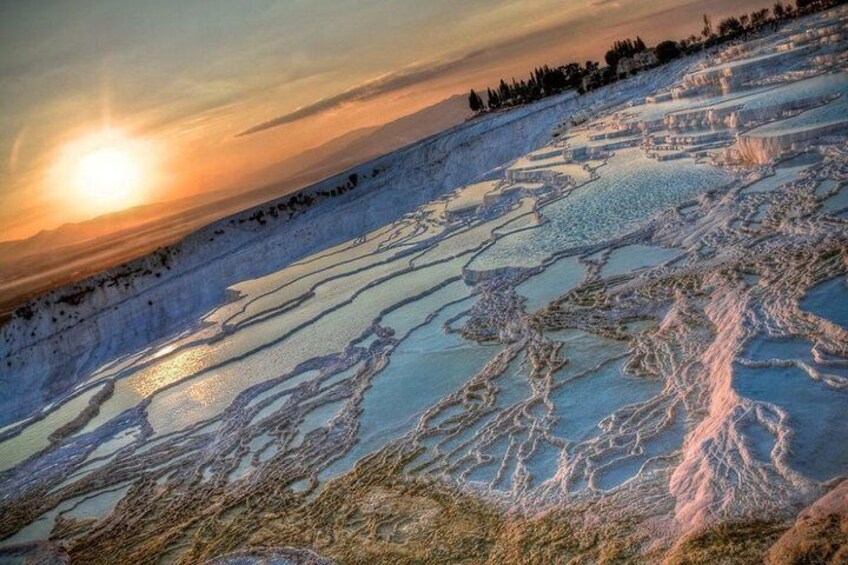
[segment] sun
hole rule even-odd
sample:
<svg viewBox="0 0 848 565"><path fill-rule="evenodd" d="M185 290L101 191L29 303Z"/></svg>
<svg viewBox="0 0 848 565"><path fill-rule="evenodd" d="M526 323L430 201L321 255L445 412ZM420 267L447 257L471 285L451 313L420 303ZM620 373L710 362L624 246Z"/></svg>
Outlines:
<svg viewBox="0 0 848 565"><path fill-rule="evenodd" d="M80 216L113 212L141 204L149 200L151 190L157 182L157 151L150 140L133 136L125 131L116 129L100 129L70 138L62 147L51 170L53 194L56 202L71 207Z"/></svg>
<svg viewBox="0 0 848 565"><path fill-rule="evenodd" d="M132 199L140 187L140 175L139 164L126 149L108 146L93 150L80 158L76 171L75 180L78 187L83 195L94 202L107 206L120 206Z"/></svg>

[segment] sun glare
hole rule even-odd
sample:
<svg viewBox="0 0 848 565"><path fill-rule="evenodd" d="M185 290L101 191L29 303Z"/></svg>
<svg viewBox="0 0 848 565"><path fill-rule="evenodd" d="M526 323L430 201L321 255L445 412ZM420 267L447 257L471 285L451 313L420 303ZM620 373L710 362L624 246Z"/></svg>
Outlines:
<svg viewBox="0 0 848 565"><path fill-rule="evenodd" d="M64 146L54 168L54 189L60 192L65 202L86 214L112 212L143 203L146 199L153 180L154 172L151 143L141 139L131 137L119 130L107 129L79 137Z"/></svg>
<svg viewBox="0 0 848 565"><path fill-rule="evenodd" d="M100 203L112 203L118 205L123 204L135 194L139 187L140 175L138 165L126 151L112 147L105 147L96 150L84 156L79 162L75 180L85 196Z"/></svg>

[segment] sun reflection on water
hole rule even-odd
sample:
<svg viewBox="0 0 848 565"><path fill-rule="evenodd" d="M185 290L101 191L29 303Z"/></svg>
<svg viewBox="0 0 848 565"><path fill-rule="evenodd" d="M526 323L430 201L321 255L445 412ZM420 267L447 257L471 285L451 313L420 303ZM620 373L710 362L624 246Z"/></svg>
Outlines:
<svg viewBox="0 0 848 565"><path fill-rule="evenodd" d="M192 348L181 352L146 369L129 378L129 383L133 391L143 397L147 397L164 388L196 373L204 368L203 360L206 356L204 348ZM167 355L177 347L170 345L165 347L160 351L154 354L154 358L160 358Z"/></svg>

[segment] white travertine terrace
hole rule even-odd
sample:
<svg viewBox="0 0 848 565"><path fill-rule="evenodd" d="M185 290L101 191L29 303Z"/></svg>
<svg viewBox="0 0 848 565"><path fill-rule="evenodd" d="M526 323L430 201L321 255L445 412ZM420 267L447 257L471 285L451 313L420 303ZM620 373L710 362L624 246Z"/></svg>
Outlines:
<svg viewBox="0 0 848 565"><path fill-rule="evenodd" d="M845 484L827 492L848 470L846 407L848 400L848 126L845 28L848 10L798 21L765 38L659 68L579 98L571 94L468 124L357 169L384 171L362 182L351 196L266 228L240 227L227 219L212 227L228 247L213 254L200 237L185 243L161 283L135 280L126 289L102 287L75 306L81 321L53 328L41 314L5 325L1 386L7 399L33 390L0 424L1 545L28 551L48 538L79 552L136 528L169 529L167 516L192 507L192 524L158 549L179 553L203 543L197 528L230 525L227 508L262 514L264 505L286 501L310 517L315 504L336 504L334 485L375 465L403 478L424 478L507 511L535 517L555 508L573 513L577 532L618 523L655 540L638 551L661 548L718 524L769 519L794 524L796 514L845 513ZM400 508L403 504L375 486L361 509ZM317 563L321 558L288 548L278 554ZM422 501L422 528L438 513ZM800 535L806 522L798 522L785 536Z"/></svg>

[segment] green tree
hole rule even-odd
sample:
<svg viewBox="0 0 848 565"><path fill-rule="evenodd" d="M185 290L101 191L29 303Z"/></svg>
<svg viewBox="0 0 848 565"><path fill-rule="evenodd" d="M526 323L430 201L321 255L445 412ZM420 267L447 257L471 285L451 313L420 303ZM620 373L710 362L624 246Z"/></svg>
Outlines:
<svg viewBox="0 0 848 565"><path fill-rule="evenodd" d="M500 99L497 92L491 89L487 89L487 102L489 110L495 110L500 108L501 104Z"/></svg>
<svg viewBox="0 0 848 565"><path fill-rule="evenodd" d="M709 39L713 34L712 24L711 19L707 14L703 14L703 21L704 25L702 29L702 35L704 39Z"/></svg>
<svg viewBox="0 0 848 565"><path fill-rule="evenodd" d="M675 41L671 40L667 40L659 43L654 49L654 53L659 63L662 64L666 63L679 57L681 54L680 45Z"/></svg>
<svg viewBox="0 0 848 565"><path fill-rule="evenodd" d="M743 26L739 19L735 17L729 17L722 20L719 25L719 35L723 37L731 37L739 34L744 30Z"/></svg>
<svg viewBox="0 0 848 565"><path fill-rule="evenodd" d="M482 111L485 107L482 99L472 88L469 95L469 105L471 110L476 113Z"/></svg>
<svg viewBox="0 0 848 565"><path fill-rule="evenodd" d="M763 9L750 13L750 22L751 28L756 29L761 27L767 23L769 18L769 8L763 8Z"/></svg>

